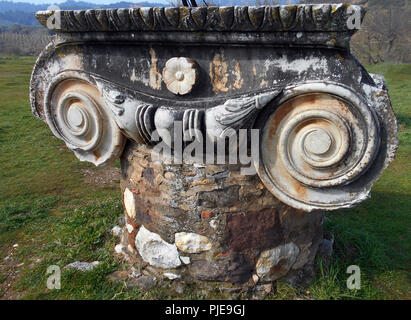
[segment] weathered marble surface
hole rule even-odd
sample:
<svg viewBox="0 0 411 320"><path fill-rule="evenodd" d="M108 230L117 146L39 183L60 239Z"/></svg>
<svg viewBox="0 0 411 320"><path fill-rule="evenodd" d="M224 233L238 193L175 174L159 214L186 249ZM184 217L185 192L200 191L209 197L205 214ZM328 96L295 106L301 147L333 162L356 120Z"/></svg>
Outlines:
<svg viewBox="0 0 411 320"><path fill-rule="evenodd" d="M48 123L54 134L64 140L80 160L105 165L120 156L126 139L152 144L155 129L167 134L159 137L172 147L173 141L166 132L173 132L175 121L182 121L183 129L190 137L198 131L218 141L228 129L261 128L260 158L256 160L259 176L273 194L289 205L309 211L315 209L333 210L352 206L367 198L372 184L393 158L397 145L397 125L383 80L367 73L350 54L348 41L340 46L337 41L324 41L323 36L350 38L354 31L347 28L347 20L352 12L364 12L360 7L340 5L301 5L264 7L154 8L49 12L40 12L37 16L44 25L50 16L59 14L61 25L54 40L39 57L32 76L31 95L33 113ZM317 125L311 123L304 128L305 134L294 138L295 129L311 119L322 119ZM279 119L289 119L299 114L299 120L277 126ZM178 33L179 43L167 38L173 30ZM216 33L232 40L223 42L212 35ZM300 95L312 95L305 101L298 99ZM271 133L281 138L273 144ZM292 103L304 104L293 109ZM314 146L318 141L323 141L323 146ZM303 110L317 110L303 114ZM141 38L150 34L148 39Z"/></svg>
<svg viewBox="0 0 411 320"><path fill-rule="evenodd" d="M53 133L65 142L79 159L103 166L121 157L123 176L121 184L127 220L122 240L115 250L161 271L165 277L240 283L270 282L283 277L300 276L310 269L322 237L322 210L335 210L355 206L369 197L372 185L394 158L398 145L396 120L383 78L368 73L350 53L349 40L355 31L347 23L352 14L365 15L362 7L346 5L300 5L290 6L179 8L140 8L130 9L38 12L37 17L43 25L50 27L49 20L56 17L60 23L52 28L57 34L40 55L33 70L30 89L32 112L48 124ZM159 140L176 153L175 131L183 136L186 144L207 137L215 148L228 135L239 133L241 129L259 130L259 142L248 147L257 149L259 155L252 160L257 174L243 176L236 166L207 164L163 164L151 159L150 152Z"/></svg>

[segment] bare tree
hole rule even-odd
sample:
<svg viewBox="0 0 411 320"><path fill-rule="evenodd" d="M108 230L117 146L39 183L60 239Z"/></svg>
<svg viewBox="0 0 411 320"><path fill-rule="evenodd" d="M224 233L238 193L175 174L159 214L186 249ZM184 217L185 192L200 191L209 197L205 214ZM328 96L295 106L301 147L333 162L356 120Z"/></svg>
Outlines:
<svg viewBox="0 0 411 320"><path fill-rule="evenodd" d="M0 52L5 54L16 55L38 55L44 48L50 40L50 36L46 30L37 28L23 27L18 28L13 27L14 28L3 29L0 35ZM15 32L19 29L19 32Z"/></svg>

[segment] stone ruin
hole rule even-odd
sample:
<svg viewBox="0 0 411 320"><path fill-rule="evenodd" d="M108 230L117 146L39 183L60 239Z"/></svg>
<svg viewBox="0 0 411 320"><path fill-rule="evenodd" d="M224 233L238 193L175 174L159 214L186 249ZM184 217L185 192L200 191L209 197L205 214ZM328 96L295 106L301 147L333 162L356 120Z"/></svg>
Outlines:
<svg viewBox="0 0 411 320"><path fill-rule="evenodd" d="M33 114L48 124L54 135L63 140L80 160L103 166L120 157L122 170L121 187L125 212L125 225L116 252L143 271L160 278L250 290L283 278L295 285L312 276L315 258L323 241L323 212L353 207L369 197L371 187L394 157L398 145L396 120L383 78L369 73L350 53L349 41L355 30L347 22L355 14L363 19L364 9L358 6L326 5L148 8L72 11L43 11L36 14L37 19L56 34L38 58L32 74L30 93ZM200 156L192 157L193 151L199 151Z"/></svg>

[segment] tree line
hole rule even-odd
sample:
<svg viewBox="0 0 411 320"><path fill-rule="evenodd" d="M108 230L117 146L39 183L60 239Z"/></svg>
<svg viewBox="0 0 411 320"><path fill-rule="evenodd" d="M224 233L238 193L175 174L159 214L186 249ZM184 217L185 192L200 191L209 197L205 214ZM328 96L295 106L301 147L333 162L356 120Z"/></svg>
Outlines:
<svg viewBox="0 0 411 320"><path fill-rule="evenodd" d="M44 48L50 40L51 33L43 27L37 27L23 26L16 24L9 26L0 26L0 53L7 55L17 55L21 56L34 55L38 55Z"/></svg>

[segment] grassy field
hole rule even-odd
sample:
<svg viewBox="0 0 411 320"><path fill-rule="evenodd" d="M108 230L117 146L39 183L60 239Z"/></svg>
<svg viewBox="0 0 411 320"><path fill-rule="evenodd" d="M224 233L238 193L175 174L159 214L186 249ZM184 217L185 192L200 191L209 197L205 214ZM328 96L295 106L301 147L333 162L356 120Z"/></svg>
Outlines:
<svg viewBox="0 0 411 320"><path fill-rule="evenodd" d="M121 194L117 183L100 186L87 180L88 176L103 174L102 170L78 161L62 142L53 136L46 124L32 116L28 99L28 85L34 57L6 58L0 59L0 299L168 299L167 291L156 290L144 294L135 289L130 289L121 284L113 284L105 278L110 273L123 267L115 257L113 248L117 240L108 231L115 225L122 214ZM266 299L410 299L411 257L410 241L411 175L411 65L384 65L369 67L370 72L383 73L388 83L392 100L400 125L400 147L395 161L373 188L372 199L366 201L357 208L327 215L326 231L335 235L335 250L331 267L326 274L318 264L318 276L308 288L294 289L282 283L278 285L277 292ZM46 289L47 267L51 265L64 266L74 261L95 261L101 262L94 270L84 273L70 269L62 269L62 290L50 290ZM352 292L346 288L346 267L353 264L361 267L362 288ZM185 298L203 298L187 294Z"/></svg>

